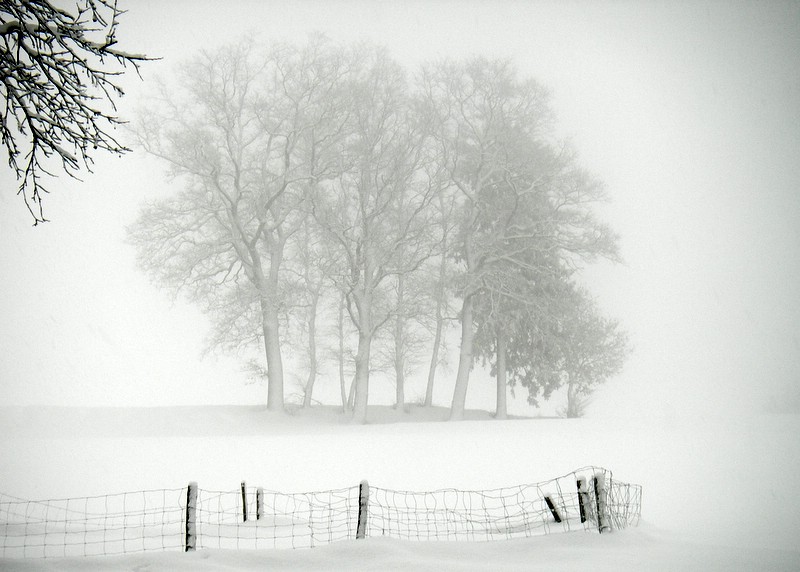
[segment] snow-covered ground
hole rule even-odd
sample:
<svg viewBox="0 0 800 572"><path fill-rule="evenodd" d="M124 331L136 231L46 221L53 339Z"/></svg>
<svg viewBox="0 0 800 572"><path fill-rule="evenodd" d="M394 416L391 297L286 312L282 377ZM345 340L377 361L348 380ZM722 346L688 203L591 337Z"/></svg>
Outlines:
<svg viewBox="0 0 800 572"><path fill-rule="evenodd" d="M188 554L177 552L153 553L115 557L74 558L50 560L0 561L3 570L61 570L65 571L152 570L176 571L241 570L383 571L402 570L447 572L452 571L514 570L523 571L563 571L590 570L602 572L642 570L647 571L749 571L798 570L798 552L724 547L687 541L670 533L645 525L639 528L604 536L580 533L487 543L419 543L378 538L361 541L347 541L312 549L268 551L200 551Z"/></svg>
<svg viewBox="0 0 800 572"><path fill-rule="evenodd" d="M3 570L132 570L136 569L181 570L249 569L448 570L519 569L573 570L587 565L594 570L794 570L800 568L800 507L795 490L800 468L800 415L770 415L730 418L533 419L491 420L486 413L472 412L473 420L456 423L437 422L445 411L413 409L410 415L376 407L370 425L349 425L330 409L276 416L257 407L190 407L139 409L44 408L3 408L0 412L0 492L36 500L157 488L178 488L195 479L205 489L234 490L242 480L273 490L292 492L348 487L366 479L376 486L406 490L429 490L449 487L479 489L547 480L588 464L611 468L616 479L643 485L642 522L638 528L601 535L580 532L489 543L419 543L382 539L351 541L305 550L228 551L202 550L195 554L153 553L120 556L38 560L0 560ZM391 422L415 419L415 423Z"/></svg>

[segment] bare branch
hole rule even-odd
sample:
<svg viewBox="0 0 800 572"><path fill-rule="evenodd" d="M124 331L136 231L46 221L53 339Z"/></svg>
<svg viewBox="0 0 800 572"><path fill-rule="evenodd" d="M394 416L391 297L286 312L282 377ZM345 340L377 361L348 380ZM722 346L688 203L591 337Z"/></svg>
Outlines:
<svg viewBox="0 0 800 572"><path fill-rule="evenodd" d="M20 182L18 191L36 224L46 221L43 210L43 194L48 192L41 181L41 174L52 175L45 163L52 158L59 162L62 171L75 178L81 170L92 171L94 153L99 149L119 156L130 150L111 133L123 122L117 117L116 100L124 94L116 78L130 66L139 74L139 63L153 59L116 48L116 32L122 12L112 0L84 0L77 3L74 13L55 7L43 0L1 0L0 5L0 95L4 104L0 112L0 138L8 154L8 163Z"/></svg>

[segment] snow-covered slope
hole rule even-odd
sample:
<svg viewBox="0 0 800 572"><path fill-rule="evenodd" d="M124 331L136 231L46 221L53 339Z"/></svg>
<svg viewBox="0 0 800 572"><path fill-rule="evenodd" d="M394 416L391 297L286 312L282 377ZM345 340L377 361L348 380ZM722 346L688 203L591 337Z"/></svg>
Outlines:
<svg viewBox="0 0 800 572"><path fill-rule="evenodd" d="M453 423L431 421L395 423L389 421L441 418L443 411L376 409L369 425L350 425L332 409L277 416L255 407L200 408L146 409L0 409L0 491L23 498L43 499L184 486L192 479L207 489L232 490L242 481L274 490L293 492L351 486L365 479L378 486L409 490L427 490L449 487L479 489L545 480L589 464L607 467L621 480L643 485L642 526L606 535L573 533L522 540L462 544L405 542L381 539L344 543L308 550L251 552L200 551L193 555L170 553L35 561L1 560L2 569L133 569L151 564L154 569L303 569L570 570L589 565L595 570L753 570L787 570L800 568L796 539L800 533L800 516L794 481L800 473L800 415L696 419L632 418L613 420L515 419L497 422L476 411L475 420Z"/></svg>

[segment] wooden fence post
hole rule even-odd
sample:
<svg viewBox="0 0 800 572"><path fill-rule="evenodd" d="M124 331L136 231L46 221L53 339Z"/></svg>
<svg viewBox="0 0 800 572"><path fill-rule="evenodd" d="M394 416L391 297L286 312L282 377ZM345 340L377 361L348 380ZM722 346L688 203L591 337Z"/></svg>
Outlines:
<svg viewBox="0 0 800 572"><path fill-rule="evenodd" d="M187 491L186 513L185 526L185 551L195 551L197 538L196 517L197 502L198 486L196 482L190 482Z"/></svg>
<svg viewBox="0 0 800 572"><path fill-rule="evenodd" d="M243 522L247 522L247 504L246 485L245 481L241 481L241 486L242 506Z"/></svg>
<svg viewBox="0 0 800 572"><path fill-rule="evenodd" d="M263 515L263 488L258 487L256 493L256 519L258 520L262 519Z"/></svg>
<svg viewBox="0 0 800 572"><path fill-rule="evenodd" d="M359 489L359 503L358 518L356 536L357 539L362 539L366 537L366 529L368 516L369 486L367 481L363 480L360 484Z"/></svg>
<svg viewBox="0 0 800 572"><path fill-rule="evenodd" d="M595 473L593 481L595 491L597 514L597 521L599 533L602 533L610 530L607 519L606 508L606 487L604 474L600 473Z"/></svg>
<svg viewBox="0 0 800 572"><path fill-rule="evenodd" d="M544 498L548 508L553 516L556 523L561 523L562 521L561 517L550 496L546 495Z"/></svg>
<svg viewBox="0 0 800 572"><path fill-rule="evenodd" d="M576 482L578 494L578 500L580 516L580 522L585 523L587 519L586 512L588 500L587 502L588 493L586 491L586 484L585 477L579 477Z"/></svg>

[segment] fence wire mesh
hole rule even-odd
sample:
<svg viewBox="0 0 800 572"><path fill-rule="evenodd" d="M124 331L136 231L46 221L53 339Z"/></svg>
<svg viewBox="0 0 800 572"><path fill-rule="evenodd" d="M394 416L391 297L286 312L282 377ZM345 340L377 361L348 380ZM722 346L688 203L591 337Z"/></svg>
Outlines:
<svg viewBox="0 0 800 572"><path fill-rule="evenodd" d="M135 552L181 549L183 542L185 489L160 489L99 496L31 501L17 498L0 493L0 554L4 557L49 557L111 555Z"/></svg>
<svg viewBox="0 0 800 572"><path fill-rule="evenodd" d="M342 489L300 493L285 493L247 488L246 506L240 491L199 491L197 513L198 548L224 548L243 549L312 547L355 537L358 506L358 486ZM245 507L248 517L244 521Z"/></svg>
<svg viewBox="0 0 800 572"><path fill-rule="evenodd" d="M626 483L614 480L611 480L607 490L608 497L607 510L611 520L611 526L615 529L621 529L631 526L637 526L641 517L641 505L642 487L639 485Z"/></svg>
<svg viewBox="0 0 800 572"><path fill-rule="evenodd" d="M233 549L306 548L356 538L358 529L360 486L304 493L284 493L249 487L232 491L198 490L195 510L187 511L187 489L161 489L92 497L31 501L0 494L0 558L86 556L186 549L187 516L193 512L196 548ZM425 492L402 491L369 486L364 535L423 541L448 540L485 541L582 530L620 529L638 524L641 513L641 486L614 481L610 471L597 467L586 467L548 481L484 490L445 489Z"/></svg>
<svg viewBox="0 0 800 572"><path fill-rule="evenodd" d="M504 539L577 530L598 530L597 511L597 493L594 488L594 476L602 475L606 483L613 483L610 471L595 467L586 467L557 478L541 482L487 490L468 490L448 489L426 492L397 491L374 487L370 488L368 536L385 536L414 540L467 540L472 541ZM609 494L609 486L599 491L608 507L617 502L629 503L624 507L614 507L618 517L614 519L615 528L622 528L638 522L640 511L634 491L641 489L636 485L619 485L619 490L630 494L625 497L621 492L612 498ZM579 492L578 481L584 482L583 492Z"/></svg>

